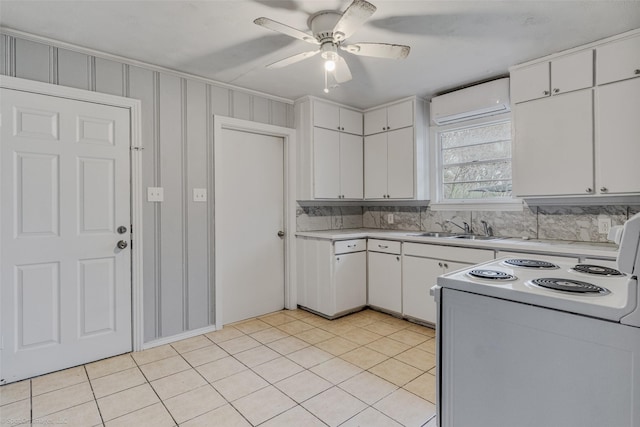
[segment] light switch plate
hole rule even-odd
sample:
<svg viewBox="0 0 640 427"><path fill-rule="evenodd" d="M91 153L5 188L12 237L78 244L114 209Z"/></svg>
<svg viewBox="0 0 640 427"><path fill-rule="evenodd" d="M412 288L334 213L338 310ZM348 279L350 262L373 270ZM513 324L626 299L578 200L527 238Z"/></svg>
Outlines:
<svg viewBox="0 0 640 427"><path fill-rule="evenodd" d="M193 191L193 201L196 202L206 202L207 200L207 189L205 188L194 188Z"/></svg>
<svg viewBox="0 0 640 427"><path fill-rule="evenodd" d="M152 202L163 202L164 198L163 188L161 187L148 187L147 190L147 201Z"/></svg>

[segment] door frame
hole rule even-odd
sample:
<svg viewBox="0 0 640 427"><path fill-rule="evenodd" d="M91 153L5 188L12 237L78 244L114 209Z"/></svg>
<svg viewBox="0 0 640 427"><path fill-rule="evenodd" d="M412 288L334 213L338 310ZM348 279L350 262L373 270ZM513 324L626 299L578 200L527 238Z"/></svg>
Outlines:
<svg viewBox="0 0 640 427"><path fill-rule="evenodd" d="M222 298L217 297L223 293L216 267L215 246L216 227L215 214L215 195L220 184L216 178L216 162L220 160L217 154L220 146L215 142L221 140L223 130L233 130L283 138L284 164L284 186L283 190L284 200L284 229L285 233L284 258L284 308L289 309L297 309L296 268L295 247L296 211L296 129L289 128L217 115L213 115L213 158L211 163L214 167L214 173L210 174L210 188L214 188L214 203L209 217L212 222L210 240L212 247L214 271L214 324L216 329L222 329L223 325L222 314Z"/></svg>
<svg viewBox="0 0 640 427"><path fill-rule="evenodd" d="M0 87L4 88L81 101L102 104L129 109L130 113L130 165L131 233L131 264L132 316L131 320L132 334L132 351L142 350L144 337L143 312L143 223L142 210L143 198L142 175L142 154L141 113L141 104L140 100L95 92L24 79L0 75Z"/></svg>

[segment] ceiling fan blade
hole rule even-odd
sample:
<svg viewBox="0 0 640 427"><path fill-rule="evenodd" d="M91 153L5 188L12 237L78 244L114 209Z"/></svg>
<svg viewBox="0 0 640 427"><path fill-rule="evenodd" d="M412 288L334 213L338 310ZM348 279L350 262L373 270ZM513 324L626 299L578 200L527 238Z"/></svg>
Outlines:
<svg viewBox="0 0 640 427"><path fill-rule="evenodd" d="M266 68L275 69L284 67L295 63L314 56L320 52L318 49L314 51L310 51L297 54L283 59L273 63L266 66Z"/></svg>
<svg viewBox="0 0 640 427"><path fill-rule="evenodd" d="M333 30L335 41L341 41L348 38L370 18L376 10L376 7L372 4L364 0L354 0L351 4L345 11Z"/></svg>
<svg viewBox="0 0 640 427"><path fill-rule="evenodd" d="M254 20L255 24L266 28L312 44L317 45L320 43L311 35L281 23L270 19L265 17L260 17Z"/></svg>
<svg viewBox="0 0 640 427"><path fill-rule="evenodd" d="M392 44L376 43L358 43L356 44L339 46L341 49L356 55L382 58L399 59L405 59L410 53L410 46Z"/></svg>
<svg viewBox="0 0 640 427"><path fill-rule="evenodd" d="M352 80L352 75L349 68L347 63L342 57L338 57L338 59L336 62L336 67L334 71L334 76L337 83L343 83Z"/></svg>

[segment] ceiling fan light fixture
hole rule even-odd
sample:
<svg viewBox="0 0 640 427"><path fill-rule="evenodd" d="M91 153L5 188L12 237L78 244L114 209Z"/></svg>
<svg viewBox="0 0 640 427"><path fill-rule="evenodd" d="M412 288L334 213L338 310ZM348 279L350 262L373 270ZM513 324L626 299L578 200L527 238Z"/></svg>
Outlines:
<svg viewBox="0 0 640 427"><path fill-rule="evenodd" d="M330 72L335 70L336 66L335 60L327 59L324 64L324 67L326 71Z"/></svg>

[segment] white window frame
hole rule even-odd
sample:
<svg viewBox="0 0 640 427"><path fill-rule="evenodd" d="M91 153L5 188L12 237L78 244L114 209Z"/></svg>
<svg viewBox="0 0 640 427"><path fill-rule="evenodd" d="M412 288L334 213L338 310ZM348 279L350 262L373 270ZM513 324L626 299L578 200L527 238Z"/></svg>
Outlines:
<svg viewBox="0 0 640 427"><path fill-rule="evenodd" d="M523 200L514 197L508 198L480 199L472 199L444 200L442 192L443 187L442 182L442 166L440 139L439 137L440 133L446 132L458 129L479 126L485 126L511 119L512 127L511 141L513 146L514 135L513 120L511 113L502 114L440 126L434 125L430 127L430 161L431 193L433 196L430 204L431 210L484 210L507 211L521 211L523 208Z"/></svg>

